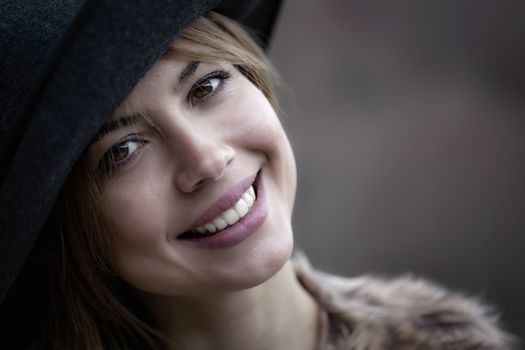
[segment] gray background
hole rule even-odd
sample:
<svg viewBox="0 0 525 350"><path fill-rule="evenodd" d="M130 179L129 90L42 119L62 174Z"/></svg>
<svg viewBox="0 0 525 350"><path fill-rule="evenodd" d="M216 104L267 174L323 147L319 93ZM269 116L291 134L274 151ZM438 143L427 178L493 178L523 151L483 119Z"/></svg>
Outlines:
<svg viewBox="0 0 525 350"><path fill-rule="evenodd" d="M368 272L392 275L407 272L421 274L469 294L479 295L501 308L506 328L525 337L525 284L523 270L525 266L525 119L525 2L508 0L492 1L454 1L286 0L269 54L281 74L284 84L281 93L284 123L294 147L298 164L299 182L294 221L296 244L307 253L314 265L331 272L351 276Z"/></svg>

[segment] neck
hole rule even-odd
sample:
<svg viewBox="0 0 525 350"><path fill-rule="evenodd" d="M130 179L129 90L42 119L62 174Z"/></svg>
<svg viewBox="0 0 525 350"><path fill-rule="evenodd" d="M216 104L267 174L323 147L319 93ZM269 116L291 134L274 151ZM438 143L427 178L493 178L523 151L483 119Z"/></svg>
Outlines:
<svg viewBox="0 0 525 350"><path fill-rule="evenodd" d="M289 261L276 275L259 286L237 292L197 298L177 298L149 301L148 306L161 328L163 333L170 341L165 349L186 349L199 350L204 349L227 350L248 349L303 350L316 348L318 334L318 306L297 280L291 263Z"/></svg>

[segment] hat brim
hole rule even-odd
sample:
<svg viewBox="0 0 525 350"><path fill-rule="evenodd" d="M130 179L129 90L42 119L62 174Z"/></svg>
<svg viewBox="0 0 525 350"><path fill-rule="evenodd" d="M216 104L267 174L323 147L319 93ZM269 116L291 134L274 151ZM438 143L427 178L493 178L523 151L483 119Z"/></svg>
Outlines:
<svg viewBox="0 0 525 350"><path fill-rule="evenodd" d="M226 15L244 22L260 37L261 42L265 44L270 35L279 6L280 0L260 1L241 1L242 6L235 6L232 1L226 2L190 0L178 1L161 0L151 1L132 0L126 1L87 1L77 16L47 65L16 130L15 142L10 143L8 169L2 184L0 221L1 247L0 300L4 300L6 294L25 262L52 208L65 179L95 133L177 35L201 14L215 8Z"/></svg>

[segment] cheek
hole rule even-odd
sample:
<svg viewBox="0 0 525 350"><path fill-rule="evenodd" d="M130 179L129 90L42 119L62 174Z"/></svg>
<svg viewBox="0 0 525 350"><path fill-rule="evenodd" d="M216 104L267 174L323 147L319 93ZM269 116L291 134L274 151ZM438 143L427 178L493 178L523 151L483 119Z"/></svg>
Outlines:
<svg viewBox="0 0 525 350"><path fill-rule="evenodd" d="M159 271L163 271L166 258L170 256L166 242L170 231L167 198L166 193L158 182L145 182L134 182L132 186L119 185L119 187L107 192L107 212L109 221L113 230L111 253L113 268L116 274L129 283L139 289L148 290L148 288L156 286L155 281L162 281L151 277L158 275Z"/></svg>
<svg viewBox="0 0 525 350"><path fill-rule="evenodd" d="M296 168L294 155L288 138L277 115L268 100L257 90L259 98L254 99L248 104L240 104L238 108L243 108L238 115L243 116L247 119L244 120L245 128L239 136L240 140L247 148L255 153L260 153L264 154L265 159L268 164L268 169L271 173L271 177L276 182L275 184L281 191L285 197L291 211L294 202L296 186ZM245 99L245 101L250 101L250 99Z"/></svg>
<svg viewBox="0 0 525 350"><path fill-rule="evenodd" d="M116 259L123 251L134 255L140 251L141 247L154 245L158 241L164 240L167 233L167 222L168 214L166 209L168 205L168 198L162 181L147 181L147 178L158 178L153 174L149 173L137 178L122 181L117 185L105 191L106 199L106 214L113 228L115 246L114 253Z"/></svg>

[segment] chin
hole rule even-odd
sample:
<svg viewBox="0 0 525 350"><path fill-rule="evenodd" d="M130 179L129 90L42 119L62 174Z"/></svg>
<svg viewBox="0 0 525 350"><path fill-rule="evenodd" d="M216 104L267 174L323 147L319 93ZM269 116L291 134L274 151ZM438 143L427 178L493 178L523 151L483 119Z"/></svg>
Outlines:
<svg viewBox="0 0 525 350"><path fill-rule="evenodd" d="M244 261L236 266L232 267L232 270L227 273L228 277L224 286L230 292L252 288L263 284L281 271L289 260L293 249L293 238L290 232L285 239L281 239L277 242L270 239L266 240L265 244L250 252Z"/></svg>

